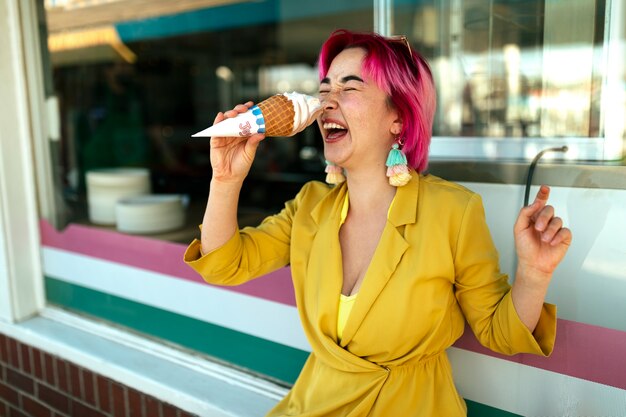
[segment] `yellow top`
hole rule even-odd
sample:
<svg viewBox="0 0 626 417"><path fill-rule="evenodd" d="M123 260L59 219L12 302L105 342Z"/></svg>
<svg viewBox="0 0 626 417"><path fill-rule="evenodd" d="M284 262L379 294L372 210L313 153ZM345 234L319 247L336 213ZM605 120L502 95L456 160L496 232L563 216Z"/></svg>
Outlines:
<svg viewBox="0 0 626 417"><path fill-rule="evenodd" d="M340 296L338 311L337 330L338 339L341 340L344 329L353 306L355 301L358 294L354 294L350 296L347 296L341 293Z"/></svg>
<svg viewBox="0 0 626 417"><path fill-rule="evenodd" d="M338 309L343 280L339 236L341 207L347 192L346 183L332 187L320 182L308 182L279 214L266 218L259 227L242 229L221 247L200 257L200 241L193 240L183 259L211 284L238 285L290 264L299 317L312 350L290 392L269 412L268 416L347 417L365 416L464 417L467 412L465 404L455 387L446 351L462 334L467 323L482 345L506 355L524 352L547 356L553 349L556 331L556 307L545 303L535 330L532 334L520 320L513 305L507 276L499 271L497 254L487 226L480 196L460 186L430 175L423 176L413 172L411 182L398 189L379 243L368 268L340 340L337 334Z"/></svg>
<svg viewBox="0 0 626 417"><path fill-rule="evenodd" d="M337 333L339 341L341 341L342 335L352 308L356 300L357 294L353 294L349 296L342 294L340 294L337 325ZM340 225L342 225L345 221L349 207L349 195L347 191L346 193L340 215ZM388 217L395 200L395 196L388 210L387 217Z"/></svg>

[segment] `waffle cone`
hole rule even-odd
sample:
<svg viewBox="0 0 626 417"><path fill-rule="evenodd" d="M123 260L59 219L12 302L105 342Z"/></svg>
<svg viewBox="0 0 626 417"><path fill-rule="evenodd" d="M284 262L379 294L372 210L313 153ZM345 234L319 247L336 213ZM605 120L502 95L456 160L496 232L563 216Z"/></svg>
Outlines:
<svg viewBox="0 0 626 417"><path fill-rule="evenodd" d="M293 103L284 95L275 95L257 104L261 110L265 122L266 136L289 136L293 133L295 112Z"/></svg>

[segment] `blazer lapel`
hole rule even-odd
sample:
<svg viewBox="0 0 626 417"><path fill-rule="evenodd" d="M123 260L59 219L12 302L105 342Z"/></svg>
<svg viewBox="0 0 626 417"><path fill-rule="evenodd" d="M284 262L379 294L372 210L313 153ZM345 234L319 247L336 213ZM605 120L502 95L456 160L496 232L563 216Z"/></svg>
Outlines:
<svg viewBox="0 0 626 417"><path fill-rule="evenodd" d="M387 221L376 250L367 271L360 289L358 295L343 332L341 346L345 347L352 339L360 327L367 314L395 271L403 255L409 246L402 233L406 224L415 223L417 216L417 208L419 184L419 175L412 171L412 180L406 185L398 188Z"/></svg>
<svg viewBox="0 0 626 417"><path fill-rule="evenodd" d="M311 243L310 256L308 262L305 287L306 309L308 320L315 321L314 328L319 329L324 336L330 338L329 342L336 344L337 336L337 321L339 297L341 292L343 271L341 251L338 235L340 224L340 213L347 187L343 184L338 186L321 201L316 206L311 212L311 216L319 227Z"/></svg>

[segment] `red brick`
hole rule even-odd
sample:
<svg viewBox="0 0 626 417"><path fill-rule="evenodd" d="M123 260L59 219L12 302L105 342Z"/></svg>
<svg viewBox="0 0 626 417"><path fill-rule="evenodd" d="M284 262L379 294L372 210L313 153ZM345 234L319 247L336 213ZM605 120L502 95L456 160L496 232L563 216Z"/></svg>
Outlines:
<svg viewBox="0 0 626 417"><path fill-rule="evenodd" d="M28 416L17 409L13 407L9 407L9 417L30 417Z"/></svg>
<svg viewBox="0 0 626 417"><path fill-rule="evenodd" d="M110 381L102 376L97 375L96 378L97 390L97 394L99 407L102 411L107 412L111 412L111 396Z"/></svg>
<svg viewBox="0 0 626 417"><path fill-rule="evenodd" d="M13 367L13 368L18 369L20 368L18 351L17 341L13 339L9 338L8 339L8 364Z"/></svg>
<svg viewBox="0 0 626 417"><path fill-rule="evenodd" d="M27 345L21 344L21 363L22 367L21 369L27 374L32 374L32 364L31 347Z"/></svg>
<svg viewBox="0 0 626 417"><path fill-rule="evenodd" d="M0 363L5 363L5 365L8 361L7 341L7 337L3 334L0 334ZM0 410L2 410L2 407L0 407Z"/></svg>
<svg viewBox="0 0 626 417"><path fill-rule="evenodd" d="M33 361L33 372L36 379L40 380L44 380L44 369L43 364L42 353L41 351L37 349L33 349L32 351Z"/></svg>
<svg viewBox="0 0 626 417"><path fill-rule="evenodd" d="M68 367L69 366L67 362L59 358L54 358L55 382L56 386L62 391L69 393L71 392L70 387L70 379Z"/></svg>
<svg viewBox="0 0 626 417"><path fill-rule="evenodd" d="M7 384L12 386L16 388L21 391L32 394L34 393L34 381L30 377L23 374L17 371L10 369L6 369L6 380Z"/></svg>
<svg viewBox="0 0 626 417"><path fill-rule="evenodd" d="M178 417L176 416L177 412L177 409L171 405L170 404L162 403L162 411L163 409L162 416L165 417Z"/></svg>
<svg viewBox="0 0 626 417"><path fill-rule="evenodd" d="M197 417L197 416L186 412L181 410L179 410L179 417Z"/></svg>
<svg viewBox="0 0 626 417"><path fill-rule="evenodd" d="M56 385L54 378L54 373L53 364L54 360L52 356L44 352L41 353L42 365L42 380L52 386Z"/></svg>
<svg viewBox="0 0 626 417"><path fill-rule="evenodd" d="M112 414L116 417L123 417L127 415L126 391L125 387L117 383L113 382L111 384Z"/></svg>
<svg viewBox="0 0 626 417"><path fill-rule="evenodd" d="M128 400L129 414L130 417L143 417L142 409L143 395L137 391L133 389L127 389Z"/></svg>
<svg viewBox="0 0 626 417"><path fill-rule="evenodd" d="M161 402L156 399L157 398L146 396L145 399L146 416L149 417L160 417L161 415Z"/></svg>
<svg viewBox="0 0 626 417"><path fill-rule="evenodd" d="M12 404L16 406L19 404L18 393L16 390L9 386L1 382L0 383L0 398L5 400L7 403Z"/></svg>
<svg viewBox="0 0 626 417"><path fill-rule="evenodd" d="M51 413L48 407L47 407L35 400L25 395L21 395L22 406L22 410L32 417L50 417Z"/></svg>
<svg viewBox="0 0 626 417"><path fill-rule="evenodd" d="M6 379L6 366L0 364L0 381L5 381Z"/></svg>
<svg viewBox="0 0 626 417"><path fill-rule="evenodd" d="M94 374L90 371L86 369L82 368L81 371L82 382L83 392L83 398L86 403L93 406L97 406L96 400L95 387L94 389L95 378Z"/></svg>
<svg viewBox="0 0 626 417"><path fill-rule="evenodd" d="M9 415L8 404L7 406L4 402L0 401L0 417L8 417Z"/></svg>
<svg viewBox="0 0 626 417"><path fill-rule="evenodd" d="M69 374L69 381L68 381L70 388L69 392L75 397L83 399L82 388L80 378L80 369L75 365L70 362L68 366Z"/></svg>
<svg viewBox="0 0 626 417"><path fill-rule="evenodd" d="M78 401L72 401L72 416L89 417L107 417L107 415L94 408L88 406ZM114 416L117 417L117 414Z"/></svg>
<svg viewBox="0 0 626 417"><path fill-rule="evenodd" d="M51 407L61 412L65 413L69 413L69 401L68 397L64 394L60 392L38 383L38 396L41 401L47 404Z"/></svg>

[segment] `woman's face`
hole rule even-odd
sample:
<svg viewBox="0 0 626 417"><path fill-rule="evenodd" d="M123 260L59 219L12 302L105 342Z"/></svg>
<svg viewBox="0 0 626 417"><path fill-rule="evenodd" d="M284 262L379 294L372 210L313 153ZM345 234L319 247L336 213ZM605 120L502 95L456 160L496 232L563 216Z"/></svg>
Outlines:
<svg viewBox="0 0 626 417"><path fill-rule="evenodd" d="M351 169L384 167L387 155L395 137L401 132L402 125L395 110L388 105L386 93L379 88L374 81L367 78L361 73L366 50L360 48L348 48L338 54L332 62L326 77L320 83L319 96L324 110L317 120L324 140L324 153L326 159L350 171Z"/></svg>

